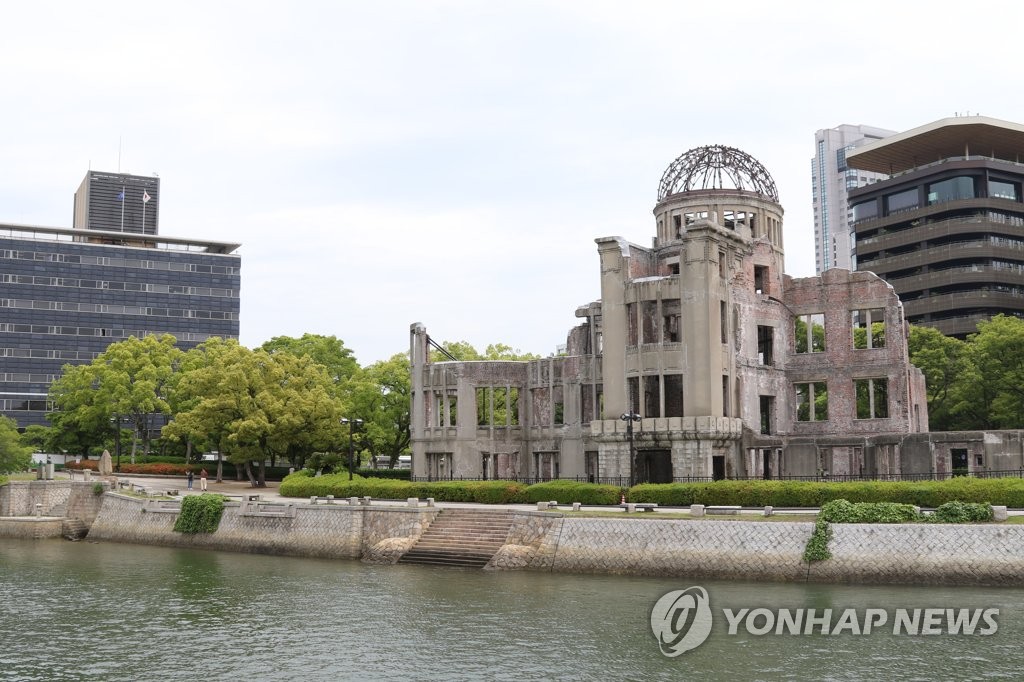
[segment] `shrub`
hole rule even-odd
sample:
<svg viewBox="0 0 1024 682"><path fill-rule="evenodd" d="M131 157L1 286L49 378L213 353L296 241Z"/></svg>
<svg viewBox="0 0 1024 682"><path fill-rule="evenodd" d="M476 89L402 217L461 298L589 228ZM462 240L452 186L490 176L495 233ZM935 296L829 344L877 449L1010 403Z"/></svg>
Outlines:
<svg viewBox="0 0 1024 682"><path fill-rule="evenodd" d="M564 504L578 502L588 505L602 505L619 504L623 490L620 486L587 483L563 480L553 480L532 485L526 488L525 492L524 501L529 502L549 501L554 500Z"/></svg>
<svg viewBox="0 0 1024 682"><path fill-rule="evenodd" d="M866 502L852 503L844 499L839 499L827 503L821 507L818 519L832 523L899 523L909 521L919 520L920 516L919 511L912 505L888 502L878 502L874 503Z"/></svg>
<svg viewBox="0 0 1024 682"><path fill-rule="evenodd" d="M4 475L0 475L0 486L4 485L9 481L8 477Z"/></svg>
<svg viewBox="0 0 1024 682"><path fill-rule="evenodd" d="M490 503L507 503L524 501L525 485L510 481L457 481L415 482L392 479L357 477L349 482L347 473L328 474L315 477L304 471L286 477L279 488L279 494L288 497L301 497L333 495L340 498L368 496L381 499L405 499L411 497L425 498L432 497L439 501Z"/></svg>
<svg viewBox="0 0 1024 682"><path fill-rule="evenodd" d="M1024 478L983 479L968 477L959 477L945 481L895 482L871 481L846 482L766 481L721 481L708 483L641 484L629 489L628 498L631 502L654 502L664 506L687 506L691 504L793 507L818 507L832 500L845 499L854 502L890 502L937 508L947 502L956 501L1005 505L1009 507L1024 507Z"/></svg>
<svg viewBox="0 0 1024 682"><path fill-rule="evenodd" d="M92 490L94 495L98 496L103 494L105 489L102 483L97 482L93 485Z"/></svg>
<svg viewBox="0 0 1024 682"><path fill-rule="evenodd" d="M948 523L965 523L989 521L993 520L993 510L989 504L967 503L956 501L951 501L943 504L936 509L934 515L928 518L937 522Z"/></svg>
<svg viewBox="0 0 1024 682"><path fill-rule="evenodd" d="M211 533L217 531L224 507L224 497L216 494L188 495L182 500L180 512L174 526L173 531L189 534L204 533Z"/></svg>
<svg viewBox="0 0 1024 682"><path fill-rule="evenodd" d="M806 545L803 560L809 563L828 559L832 556L828 546L833 534L830 523L819 517L815 524L814 530Z"/></svg>

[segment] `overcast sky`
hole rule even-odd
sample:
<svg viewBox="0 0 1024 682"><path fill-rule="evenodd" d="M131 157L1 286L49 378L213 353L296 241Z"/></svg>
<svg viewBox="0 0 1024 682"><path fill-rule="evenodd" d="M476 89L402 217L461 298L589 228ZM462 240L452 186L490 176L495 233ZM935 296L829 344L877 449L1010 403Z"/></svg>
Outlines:
<svg viewBox="0 0 1024 682"><path fill-rule="evenodd" d="M577 322L573 312L599 295L595 237L618 235L647 246L654 233L653 209L662 172L677 156L694 147L716 143L738 147L761 161L776 180L785 213L787 272L802 277L814 272L810 173L814 131L850 122L903 131L961 111L1024 122L1017 46L1022 8L1007 2L994 15L983 4L872 2L593 2L429 2L40 2L5 5L0 46L0 222L69 227L74 193L88 169L118 171L127 172L161 176L160 234L242 243L241 342L253 347L276 335L333 334L344 340L363 365L407 350L409 323L420 321L437 340L465 340L481 348L495 341L547 356Z"/></svg>

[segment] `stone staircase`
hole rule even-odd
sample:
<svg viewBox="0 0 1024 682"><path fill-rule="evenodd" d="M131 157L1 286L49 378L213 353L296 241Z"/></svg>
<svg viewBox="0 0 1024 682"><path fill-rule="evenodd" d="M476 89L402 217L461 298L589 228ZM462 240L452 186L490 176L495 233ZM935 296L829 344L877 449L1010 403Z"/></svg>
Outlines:
<svg viewBox="0 0 1024 682"><path fill-rule="evenodd" d="M499 510L446 508L441 510L413 547L402 556L398 563L409 564L420 564L472 568L483 568L505 542L512 523L512 515L510 511Z"/></svg>
<svg viewBox="0 0 1024 682"><path fill-rule="evenodd" d="M75 541L85 538L89 530L88 526L83 520L76 518L64 518L62 522L62 537L66 539Z"/></svg>

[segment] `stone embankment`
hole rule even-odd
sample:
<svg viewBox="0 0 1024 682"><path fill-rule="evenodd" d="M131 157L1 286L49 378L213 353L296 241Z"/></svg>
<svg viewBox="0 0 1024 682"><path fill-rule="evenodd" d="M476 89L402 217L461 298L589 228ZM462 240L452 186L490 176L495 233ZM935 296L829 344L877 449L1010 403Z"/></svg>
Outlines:
<svg viewBox="0 0 1024 682"><path fill-rule="evenodd" d="M554 512L507 510L510 525L503 540L496 539L486 550L493 553L485 568L496 570L525 570L760 580L921 584L1024 585L1024 525L988 524L966 525L920 524L872 525L832 524L831 559L809 564L801 559L814 525L808 522L664 519L631 517L581 517ZM372 563L395 564L415 546L441 511L439 507L260 501L227 502L219 528L215 533L188 535L172 531L181 502L137 498L111 492L96 497L90 488L87 492L102 502L88 535L90 540L327 558L358 559ZM48 520L59 529L63 519L55 515L52 519L0 519L0 537L40 537ZM460 542L442 522L432 535L425 536L421 549L434 547L433 535L446 536L456 551ZM74 495L70 488L65 503L59 490L50 492L51 514L72 503ZM493 510L459 510L460 519L480 515L481 527L492 522ZM12 509L10 491L0 501L0 512ZM464 549L480 554L478 543Z"/></svg>

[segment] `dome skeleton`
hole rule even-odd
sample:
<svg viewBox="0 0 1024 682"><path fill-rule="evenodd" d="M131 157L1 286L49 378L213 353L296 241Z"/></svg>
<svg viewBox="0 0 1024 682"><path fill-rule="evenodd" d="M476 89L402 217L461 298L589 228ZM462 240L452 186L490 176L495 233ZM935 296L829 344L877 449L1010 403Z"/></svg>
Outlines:
<svg viewBox="0 0 1024 682"><path fill-rule="evenodd" d="M694 190L727 188L727 179L735 189L756 192L767 196L778 203L778 194L774 181L762 164L748 154L738 149L720 145L711 145L690 150L672 162L663 175L659 184L658 202L675 193Z"/></svg>

